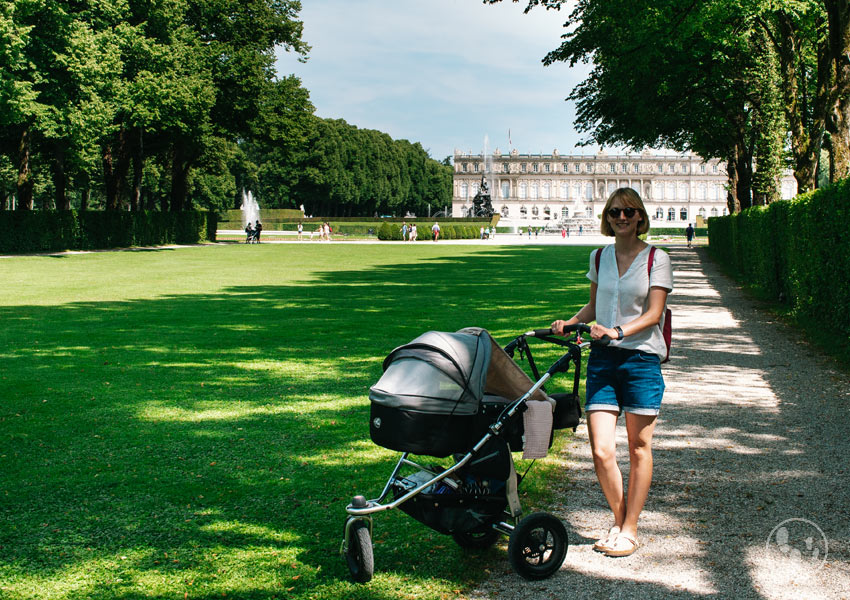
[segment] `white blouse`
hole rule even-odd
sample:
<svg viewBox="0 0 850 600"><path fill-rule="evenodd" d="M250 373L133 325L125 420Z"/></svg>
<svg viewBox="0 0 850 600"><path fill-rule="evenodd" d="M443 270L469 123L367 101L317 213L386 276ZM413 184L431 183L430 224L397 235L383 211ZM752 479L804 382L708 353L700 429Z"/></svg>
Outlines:
<svg viewBox="0 0 850 600"><path fill-rule="evenodd" d="M621 326L637 318L647 310L649 305L649 288L660 287L672 292L673 286L672 266L669 256L662 250L656 249L650 275L647 268L650 246L643 249L636 257L626 272L620 278L613 244L604 248L593 251L590 256L590 267L586 277L597 284L596 305L596 322L606 327ZM612 340L611 346L640 350L656 354L664 358L667 352L662 332L664 316L662 312L662 318L660 323L637 334L627 336L622 341ZM602 251L600 262L599 275L596 271L596 253Z"/></svg>

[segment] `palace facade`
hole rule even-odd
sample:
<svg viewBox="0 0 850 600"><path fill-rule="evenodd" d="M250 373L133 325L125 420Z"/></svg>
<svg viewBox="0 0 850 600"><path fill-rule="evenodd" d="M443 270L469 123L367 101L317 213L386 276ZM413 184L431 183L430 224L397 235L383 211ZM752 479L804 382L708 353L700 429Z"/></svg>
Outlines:
<svg viewBox="0 0 850 600"><path fill-rule="evenodd" d="M454 162L452 217L468 216L484 175L488 185L493 209L502 215L501 223L506 225L531 226L582 224L598 226L602 210L611 192L620 187L630 187L641 195L651 220L651 227L684 227L687 223L702 224L706 218L728 214L725 163L718 160L705 160L693 153L675 154L654 154L648 151L638 154L607 154L603 150L594 155L559 155L556 149L552 154L520 154L516 149L504 155L497 148L492 155L465 154L455 150ZM781 182L782 199L791 199L797 192L796 181L789 169L783 175Z"/></svg>

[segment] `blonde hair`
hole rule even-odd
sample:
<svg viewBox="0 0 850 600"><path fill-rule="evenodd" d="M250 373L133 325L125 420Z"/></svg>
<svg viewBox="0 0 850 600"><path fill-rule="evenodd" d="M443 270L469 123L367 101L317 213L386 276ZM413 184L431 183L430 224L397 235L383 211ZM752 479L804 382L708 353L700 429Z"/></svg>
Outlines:
<svg viewBox="0 0 850 600"><path fill-rule="evenodd" d="M608 221L608 211L615 199L620 199L624 207L632 207L638 210L641 218L636 232L638 236L647 233L649 229L649 219L643 203L638 193L634 190L630 188L617 188L609 197L603 210L601 225L601 233L606 236L614 236L614 233Z"/></svg>

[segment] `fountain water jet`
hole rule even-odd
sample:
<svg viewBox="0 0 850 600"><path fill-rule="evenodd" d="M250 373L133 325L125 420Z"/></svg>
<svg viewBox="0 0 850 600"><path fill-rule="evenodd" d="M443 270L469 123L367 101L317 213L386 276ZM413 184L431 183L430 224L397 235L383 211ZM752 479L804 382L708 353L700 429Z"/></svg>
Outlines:
<svg viewBox="0 0 850 600"><path fill-rule="evenodd" d="M256 200L254 199L250 190L246 192L243 188L242 195L242 204L240 208L241 212L242 224L243 230L249 222L253 227L260 218L260 209Z"/></svg>

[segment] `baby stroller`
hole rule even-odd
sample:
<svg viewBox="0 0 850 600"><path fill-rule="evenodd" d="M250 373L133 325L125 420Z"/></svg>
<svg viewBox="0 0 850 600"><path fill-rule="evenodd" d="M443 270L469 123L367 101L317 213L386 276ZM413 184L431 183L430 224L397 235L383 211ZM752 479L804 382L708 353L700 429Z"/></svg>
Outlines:
<svg viewBox="0 0 850 600"><path fill-rule="evenodd" d="M467 328L454 333L428 332L393 350L383 363L384 374L371 389L370 434L376 445L403 452L378 499L369 500L357 494L348 506L341 549L354 581L367 582L373 577L372 514L397 507L434 530L449 535L463 548L482 549L493 545L503 534L509 536L508 557L516 573L529 580L548 578L561 567L568 549L568 534L562 522L551 514L538 511L523 518L517 490L523 478L516 473L511 452L525 450L524 458L542 458L553 442L553 429L576 428L581 416L578 391L581 372L581 350L590 344L579 337L590 328L581 323L566 329L577 334L574 340L555 338L549 329L523 333L502 349L485 329ZM527 339L535 338L564 347L566 351L542 376L537 370ZM572 363L574 370L572 393L546 395L542 386L556 373L567 373ZM453 458L454 464L448 468L419 464L410 458L411 454ZM512 358L516 352L527 358L535 383Z"/></svg>

